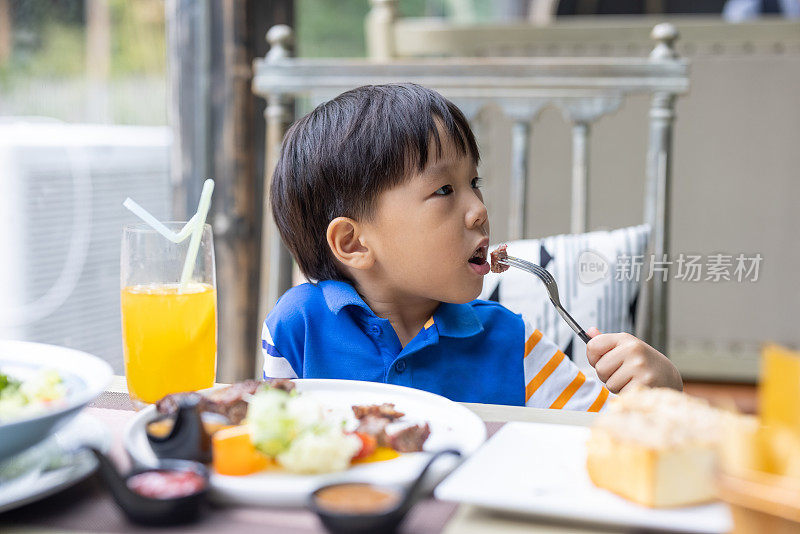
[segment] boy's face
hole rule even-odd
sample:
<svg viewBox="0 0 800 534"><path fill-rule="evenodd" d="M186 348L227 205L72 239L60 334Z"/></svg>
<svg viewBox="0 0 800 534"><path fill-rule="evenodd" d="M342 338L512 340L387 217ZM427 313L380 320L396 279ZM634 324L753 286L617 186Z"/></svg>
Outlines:
<svg viewBox="0 0 800 534"><path fill-rule="evenodd" d="M375 266L382 282L398 296L417 297L452 303L464 303L475 299L481 291L484 276L489 272L487 257L489 241L488 213L484 204L475 163L470 156L460 154L447 137L442 134L443 150L442 157L430 160L425 169L402 184L381 194L378 199L373 218L363 223L364 233L376 261ZM435 149L428 153L436 156Z"/></svg>

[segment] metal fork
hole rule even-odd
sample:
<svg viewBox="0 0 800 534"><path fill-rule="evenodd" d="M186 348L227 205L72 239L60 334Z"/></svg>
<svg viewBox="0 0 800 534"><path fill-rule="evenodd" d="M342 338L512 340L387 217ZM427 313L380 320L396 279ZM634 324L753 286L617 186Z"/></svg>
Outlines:
<svg viewBox="0 0 800 534"><path fill-rule="evenodd" d="M525 271L538 277L545 285L549 295L550 300L562 317L567 323L586 344L591 339L586 333L577 323L573 318L564 308L560 302L557 284L551 274L545 269L540 266L518 258L510 256L506 256L498 259L499 262Z"/></svg>

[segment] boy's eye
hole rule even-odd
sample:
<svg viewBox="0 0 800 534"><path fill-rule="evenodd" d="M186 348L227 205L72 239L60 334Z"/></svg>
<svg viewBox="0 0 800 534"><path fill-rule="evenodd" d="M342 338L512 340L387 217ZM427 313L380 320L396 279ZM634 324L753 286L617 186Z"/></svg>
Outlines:
<svg viewBox="0 0 800 534"><path fill-rule="evenodd" d="M450 194L453 193L453 188L450 184L443 186L438 189L433 193L436 195L445 196Z"/></svg>
<svg viewBox="0 0 800 534"><path fill-rule="evenodd" d="M483 179L479 177L474 177L471 183L471 186L476 189L480 189L482 187L483 183Z"/></svg>

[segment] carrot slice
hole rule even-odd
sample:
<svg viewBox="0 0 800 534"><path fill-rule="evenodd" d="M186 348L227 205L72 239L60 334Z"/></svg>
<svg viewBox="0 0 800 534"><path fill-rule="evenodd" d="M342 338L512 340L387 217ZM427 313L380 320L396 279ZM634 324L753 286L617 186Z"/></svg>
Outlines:
<svg viewBox="0 0 800 534"><path fill-rule="evenodd" d="M212 436L212 443L213 467L216 472L222 475L237 476L249 475L275 465L273 460L256 449L252 442L246 425L240 425L219 430Z"/></svg>

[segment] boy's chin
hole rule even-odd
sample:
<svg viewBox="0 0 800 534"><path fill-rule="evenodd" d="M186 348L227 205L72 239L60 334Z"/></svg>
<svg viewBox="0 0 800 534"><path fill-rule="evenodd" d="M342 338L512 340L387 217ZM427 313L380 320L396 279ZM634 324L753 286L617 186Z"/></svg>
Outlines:
<svg viewBox="0 0 800 534"><path fill-rule="evenodd" d="M472 290L468 290L468 289L460 291L456 294L452 295L451 298L446 299L446 302L457 304L463 304L468 303L475 300L479 297L482 290L482 282L481 285L477 287L477 289Z"/></svg>

